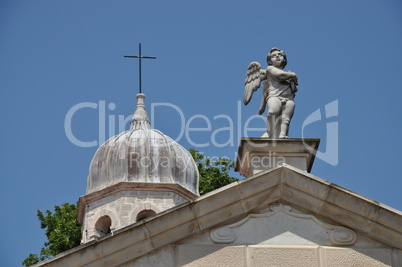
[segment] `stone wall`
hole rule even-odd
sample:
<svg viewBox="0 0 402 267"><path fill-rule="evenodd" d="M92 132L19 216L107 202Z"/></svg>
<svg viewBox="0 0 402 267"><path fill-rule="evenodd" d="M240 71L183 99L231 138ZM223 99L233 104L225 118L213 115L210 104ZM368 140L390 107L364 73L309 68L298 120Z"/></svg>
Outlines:
<svg viewBox="0 0 402 267"><path fill-rule="evenodd" d="M114 193L106 197L97 200L87 205L83 223L83 230L82 243L85 243L91 240L96 239L102 236L96 228L96 224L102 217L107 216L111 219L110 231L118 229L137 222L137 215L142 211L147 210L151 210L157 213L171 208L187 201L186 199L174 192L164 192L156 190L141 190L137 191L122 191Z"/></svg>
<svg viewBox="0 0 402 267"><path fill-rule="evenodd" d="M263 245L233 246L185 246L178 246L178 261L176 266L201 266L205 267L210 266L254 266L269 267L280 266L310 267L317 266L351 267L362 266L362 267L399 266L393 263L393 250L381 248L373 249L362 249L342 248L319 246L285 246Z"/></svg>
<svg viewBox="0 0 402 267"><path fill-rule="evenodd" d="M381 248L344 248L324 246L300 246L284 245L280 246L270 245L246 245L240 246L196 245L179 245L177 246L168 246L153 253L149 254L129 263L124 264L122 267L137 267L141 266L158 267L170 266L201 267L214 267L219 266L242 267L246 266L251 267L288 267L292 266L297 267L331 267L355 267L359 266L363 267L400 266L402 251L393 249Z"/></svg>

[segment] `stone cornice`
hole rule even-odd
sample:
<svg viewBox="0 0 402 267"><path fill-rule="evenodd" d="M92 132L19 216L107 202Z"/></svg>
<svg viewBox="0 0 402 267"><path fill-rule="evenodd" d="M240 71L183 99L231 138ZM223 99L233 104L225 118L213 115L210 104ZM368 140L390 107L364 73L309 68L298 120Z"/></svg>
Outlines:
<svg viewBox="0 0 402 267"><path fill-rule="evenodd" d="M291 204L305 210L318 217L335 222L344 227L348 227L360 233L389 246L402 249L402 213L372 200L290 166L284 165L258 174L231 184L199 197L193 202L188 202L116 231L96 241L90 242L60 254L53 258L40 263L35 266L66 266L73 261L78 266L115 266L126 263L164 246L174 243L203 231L237 221L247 216L251 212L257 211L263 207L279 201Z"/></svg>

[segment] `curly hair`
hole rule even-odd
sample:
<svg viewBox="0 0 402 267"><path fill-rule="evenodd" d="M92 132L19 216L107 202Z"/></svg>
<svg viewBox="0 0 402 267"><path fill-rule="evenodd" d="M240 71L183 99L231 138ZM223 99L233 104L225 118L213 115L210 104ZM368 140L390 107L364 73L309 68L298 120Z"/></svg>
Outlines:
<svg viewBox="0 0 402 267"><path fill-rule="evenodd" d="M284 58L284 61L281 67L284 68L287 64L287 58L286 53L282 50L279 49L275 47L274 48L273 47L267 56L267 62L270 67L272 64L271 57L271 53L275 51L278 51L282 53Z"/></svg>

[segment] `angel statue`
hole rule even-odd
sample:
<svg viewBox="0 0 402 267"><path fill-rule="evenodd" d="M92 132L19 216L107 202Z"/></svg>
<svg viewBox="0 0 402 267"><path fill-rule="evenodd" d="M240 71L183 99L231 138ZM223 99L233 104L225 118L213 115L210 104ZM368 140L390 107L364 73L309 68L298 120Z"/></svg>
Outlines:
<svg viewBox="0 0 402 267"><path fill-rule="evenodd" d="M254 92L260 87L261 82L264 82L261 105L259 111L259 115L264 113L268 103L267 128L267 132L261 137L278 138L289 138L288 133L289 125L295 109L294 98L297 91L297 87L298 83L296 74L293 72L283 70L287 63L287 58L285 52L277 48L272 48L267 57L268 68L262 69L261 65L257 62L252 62L248 67L245 81L244 96L243 102L246 106L250 101Z"/></svg>

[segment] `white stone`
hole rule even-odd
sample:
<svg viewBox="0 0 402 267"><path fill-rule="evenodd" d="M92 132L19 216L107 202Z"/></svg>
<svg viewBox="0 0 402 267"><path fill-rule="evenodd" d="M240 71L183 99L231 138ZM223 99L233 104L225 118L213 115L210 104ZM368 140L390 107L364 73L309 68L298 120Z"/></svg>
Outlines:
<svg viewBox="0 0 402 267"><path fill-rule="evenodd" d="M257 62L251 62L248 68L245 81L244 96L243 101L246 106L249 103L254 92L259 88L261 83L263 83L263 89L261 105L259 111L260 115L264 113L268 104L267 125L267 131L262 137L268 136L275 139L280 138L288 138L288 131L290 122L293 116L295 106L294 102L294 98L297 91L298 80L297 75L293 72L283 70L287 64L287 58L285 52L277 48L272 48L267 57L267 62L269 66L266 69L262 69L261 65Z"/></svg>
<svg viewBox="0 0 402 267"><path fill-rule="evenodd" d="M356 241L356 235L354 231L343 227L331 225L321 221L314 216L309 214L305 214L292 210L291 206L280 204L270 206L270 210L255 214L250 214L245 218L233 224L214 229L209 233L213 242L218 243L251 244L299 245L339 245L346 246L353 245Z"/></svg>
<svg viewBox="0 0 402 267"><path fill-rule="evenodd" d="M116 230L110 234L58 255L37 265L42 266L118 266L124 264L135 264L137 259L141 262L152 263L146 266L153 266L154 253L168 246L174 246L167 257L173 257L176 267L178 262L213 264L217 257L230 255L233 260L230 264L245 263L249 266L263 264L266 254L276 258L278 266L294 266L299 263L303 266L356 266L360 260L367 266L392 266L399 267L402 260L402 212L393 209L288 165L267 170L204 195L191 202L186 202L138 222ZM250 220L243 225L252 228L264 229L265 223L269 223L269 233L257 244L237 244L243 241L252 242L242 235L231 244L214 244L209 236L210 230L235 224L252 214L267 214L275 212L269 207L279 202L292 207L291 211L278 211L270 216L255 220L256 224ZM318 230L331 231L325 225L347 228L355 232L357 237L356 242L347 246L340 244L335 245L331 241L331 236ZM186 250L185 246L200 254L200 258L190 255L180 257ZM206 254L210 250L212 255ZM302 255L316 255L307 257ZM260 234L265 236L261 229ZM292 235L287 235L288 230ZM308 231L304 233L299 230Z"/></svg>
<svg viewBox="0 0 402 267"><path fill-rule="evenodd" d="M85 196L81 197L79 203L78 220L82 225L82 243L88 242L121 228L137 222L142 219L194 199L199 195L198 191L199 177L198 169L190 153L170 138L159 131L151 129L144 103L145 94L137 94L138 103L131 124L130 130L113 137L100 146L93 158L90 167L87 184L87 192Z"/></svg>
<svg viewBox="0 0 402 267"><path fill-rule="evenodd" d="M242 138L239 147L235 170L241 174L247 176L252 176L262 171L272 169L279 166L290 165L304 171L310 172L315 158L315 155L319 145L319 139L280 139L258 138Z"/></svg>

